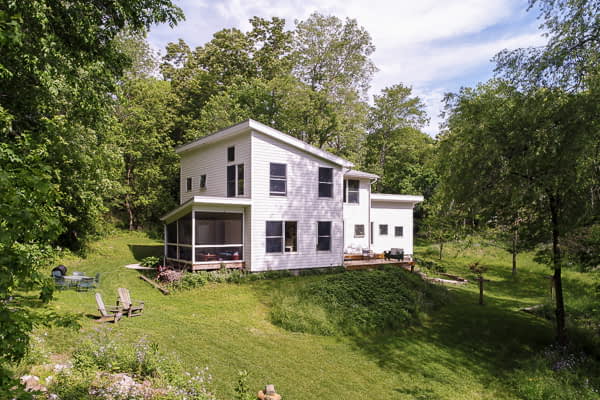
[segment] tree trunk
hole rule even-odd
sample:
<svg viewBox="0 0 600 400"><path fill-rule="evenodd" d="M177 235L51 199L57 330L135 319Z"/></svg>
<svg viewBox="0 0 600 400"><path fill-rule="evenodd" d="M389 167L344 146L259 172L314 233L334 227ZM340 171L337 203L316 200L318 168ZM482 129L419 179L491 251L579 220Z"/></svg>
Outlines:
<svg viewBox="0 0 600 400"><path fill-rule="evenodd" d="M440 242L439 247L439 259L442 260L443 252L443 250L444 242Z"/></svg>
<svg viewBox="0 0 600 400"><path fill-rule="evenodd" d="M125 205L128 213L129 219L129 230L132 231L134 230L134 214L129 199L129 194L128 192L125 196ZM131 181L132 169L128 167L127 171L127 175L126 184L128 189L132 188L131 187Z"/></svg>
<svg viewBox="0 0 600 400"><path fill-rule="evenodd" d="M553 255L554 279L556 303L556 330L557 342L562 345L566 344L567 340L567 336L565 320L565 314L561 274L561 258L559 220L559 200L552 196L550 196L550 205L552 224L552 247Z"/></svg>
<svg viewBox="0 0 600 400"><path fill-rule="evenodd" d="M517 248L518 236L518 232L519 231L515 230L513 235L512 246L512 273L513 277L515 277L517 273Z"/></svg>

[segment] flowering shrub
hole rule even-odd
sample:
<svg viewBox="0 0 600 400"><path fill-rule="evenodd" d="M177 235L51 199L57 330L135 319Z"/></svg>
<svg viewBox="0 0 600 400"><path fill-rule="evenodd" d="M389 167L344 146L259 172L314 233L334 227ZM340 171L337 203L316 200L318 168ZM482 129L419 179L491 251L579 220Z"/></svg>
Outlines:
<svg viewBox="0 0 600 400"><path fill-rule="evenodd" d="M80 345L73 355L72 368L66 368L58 373L49 388L49 393L57 395L61 400L90 399L121 400L129 399L138 400L158 399L187 400L197 399L213 400L215 396L210 392L211 377L206 369L197 369L192 373L185 371L179 360L172 355L167 355L160 351L158 345L143 338L134 343L130 343L118 334L108 328L99 329Z"/></svg>
<svg viewBox="0 0 600 400"><path fill-rule="evenodd" d="M157 276L157 280L164 283L169 284L170 284L177 281L181 279L183 272L165 268L159 268L159 272Z"/></svg>

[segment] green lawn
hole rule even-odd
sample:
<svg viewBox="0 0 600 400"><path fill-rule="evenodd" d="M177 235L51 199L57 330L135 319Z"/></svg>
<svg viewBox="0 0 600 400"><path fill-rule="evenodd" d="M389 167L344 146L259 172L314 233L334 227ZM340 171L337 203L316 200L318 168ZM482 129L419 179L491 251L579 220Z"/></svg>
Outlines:
<svg viewBox="0 0 600 400"><path fill-rule="evenodd" d="M451 271L470 278L467 263L479 261L491 268L485 276L491 280L486 289L486 306L477 305L478 288L473 284L451 289L448 303L440 309L423 317L420 325L393 335L337 338L289 332L272 324L268 315L273 294L293 289L298 280L324 279L320 276L298 277L236 284L210 284L202 288L165 296L139 278L139 272L122 267L146 256L162 253L162 244L140 233L121 233L97 243L87 259L72 258L61 260L71 271L102 272L100 290L107 304L116 299L116 289L121 286L129 288L133 298L146 301L146 311L142 317L124 320L112 328L131 338L145 337L160 344L162 349L176 353L190 368L207 366L212 374L215 390L219 398L232 399L238 370L249 370L251 387L258 389L267 383L273 383L286 400L316 397L322 399L512 399L518 397L511 391L510 376L514 369L552 341L553 331L548 322L519 311L522 306L542 303L547 296L548 283L542 276L550 271L532 261L530 256L521 256L517 280L511 278L509 256L500 250L476 247L458 253L458 248L450 246L445 263ZM98 326L90 316L97 314L93 292L83 293L68 290L58 292L51 306L57 311L83 313L81 332L70 332L70 340L53 348L66 353L88 331ZM565 275L566 302L577 304L599 282L598 274L588 275L567 271ZM434 257L435 247L419 246L416 251L422 256Z"/></svg>

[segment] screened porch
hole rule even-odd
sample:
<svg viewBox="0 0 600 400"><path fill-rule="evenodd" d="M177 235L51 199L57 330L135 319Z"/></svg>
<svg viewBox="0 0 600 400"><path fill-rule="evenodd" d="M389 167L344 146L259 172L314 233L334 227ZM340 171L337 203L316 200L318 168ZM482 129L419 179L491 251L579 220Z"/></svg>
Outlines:
<svg viewBox="0 0 600 400"><path fill-rule="evenodd" d="M218 268L221 263L234 263L238 267L242 267L244 250L243 235L244 228L243 223L244 214L240 212L228 212L200 211L194 210L165 225L165 256L168 261L195 265L200 265L199 269L210 269L212 265Z"/></svg>

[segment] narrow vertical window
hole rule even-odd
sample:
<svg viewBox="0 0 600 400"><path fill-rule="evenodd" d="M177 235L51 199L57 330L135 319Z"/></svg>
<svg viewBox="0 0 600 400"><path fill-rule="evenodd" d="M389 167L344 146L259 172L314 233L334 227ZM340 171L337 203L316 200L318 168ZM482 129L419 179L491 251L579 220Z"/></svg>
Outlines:
<svg viewBox="0 0 600 400"><path fill-rule="evenodd" d="M236 170L236 165L232 165L227 167L227 197L235 197L236 182L235 178Z"/></svg>
<svg viewBox="0 0 600 400"><path fill-rule="evenodd" d="M374 242L374 224L372 221L370 224L370 233L369 231L370 237L370 244L372 245Z"/></svg>
<svg viewBox="0 0 600 400"><path fill-rule="evenodd" d="M346 203L347 201L346 190L347 192L347 180L344 180L343 183L343 202Z"/></svg>
<svg viewBox="0 0 600 400"><path fill-rule="evenodd" d="M395 236L398 237L402 237L403 235L403 227L401 226L395 226Z"/></svg>
<svg viewBox="0 0 600 400"><path fill-rule="evenodd" d="M319 197L326 198L331 198L333 195L333 168L319 167L318 175L319 183Z"/></svg>
<svg viewBox="0 0 600 400"><path fill-rule="evenodd" d="M228 162L232 162L235 161L235 147L233 146L229 147L228 146L227 153L227 160Z"/></svg>
<svg viewBox="0 0 600 400"><path fill-rule="evenodd" d="M286 170L286 164L270 163L270 196L286 196L287 185Z"/></svg>
<svg viewBox="0 0 600 400"><path fill-rule="evenodd" d="M238 164L237 167L237 195L243 195L244 193L244 164Z"/></svg>
<svg viewBox="0 0 600 400"><path fill-rule="evenodd" d="M297 252L297 221L285 221L285 252Z"/></svg>
<svg viewBox="0 0 600 400"><path fill-rule="evenodd" d="M186 191L188 192L192 191L192 178L190 177L189 176L186 180Z"/></svg>
<svg viewBox="0 0 600 400"><path fill-rule="evenodd" d="M348 203L359 203L359 180L348 180L347 183L347 195Z"/></svg>
<svg viewBox="0 0 600 400"><path fill-rule="evenodd" d="M386 224L380 224L379 227L379 234L382 235L387 235L388 233L388 225Z"/></svg>
<svg viewBox="0 0 600 400"><path fill-rule="evenodd" d="M200 189L205 189L206 187L206 174L204 174L200 176Z"/></svg>
<svg viewBox="0 0 600 400"><path fill-rule="evenodd" d="M322 251L327 251L331 250L331 221L318 221L318 233L317 250Z"/></svg>
<svg viewBox="0 0 600 400"><path fill-rule="evenodd" d="M283 236L282 221L266 221L266 253L281 253L283 250Z"/></svg>

